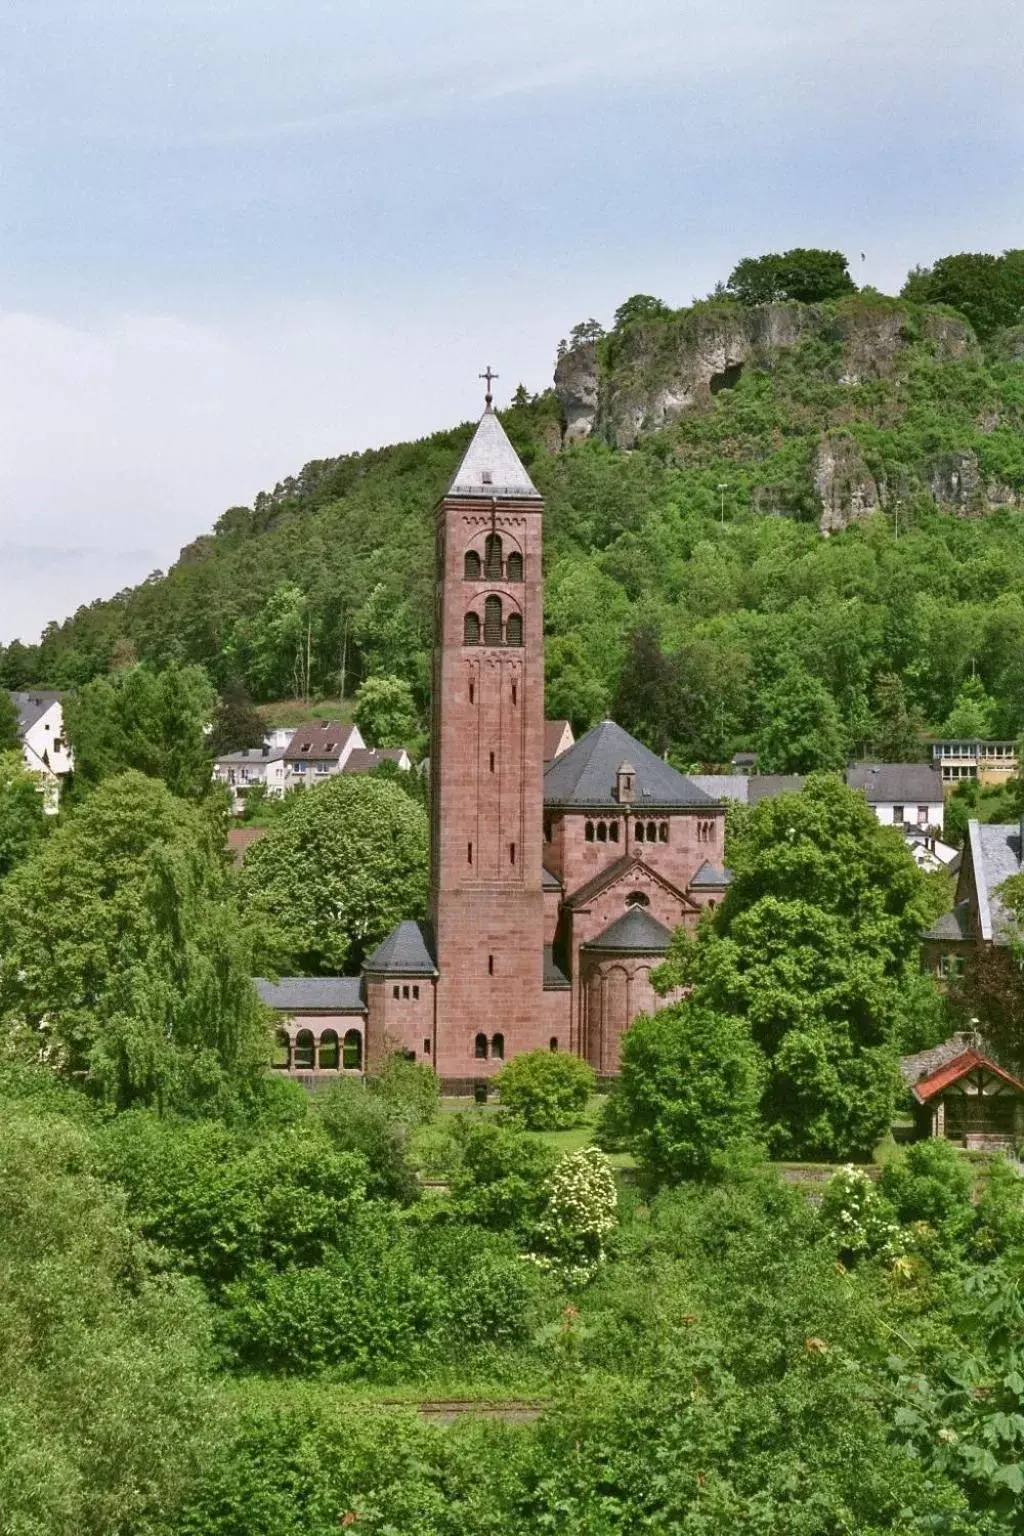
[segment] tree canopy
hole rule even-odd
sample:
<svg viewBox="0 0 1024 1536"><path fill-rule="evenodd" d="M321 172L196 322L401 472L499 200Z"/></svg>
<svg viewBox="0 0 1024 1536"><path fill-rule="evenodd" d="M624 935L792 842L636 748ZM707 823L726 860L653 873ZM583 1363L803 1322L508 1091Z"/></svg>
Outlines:
<svg viewBox="0 0 1024 1536"><path fill-rule="evenodd" d="M725 286L727 293L746 306L783 301L813 303L834 298L855 291L855 285L849 273L847 257L838 251L810 248L795 248L782 254L770 254L741 260L732 271Z"/></svg>

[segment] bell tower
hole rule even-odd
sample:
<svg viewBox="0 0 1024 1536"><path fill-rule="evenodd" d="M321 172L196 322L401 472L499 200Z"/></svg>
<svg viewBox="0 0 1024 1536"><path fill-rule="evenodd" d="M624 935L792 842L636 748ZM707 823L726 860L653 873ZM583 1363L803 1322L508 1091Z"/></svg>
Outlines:
<svg viewBox="0 0 1024 1536"><path fill-rule="evenodd" d="M436 567L431 740L431 911L437 965L435 1069L448 1080L490 1075L511 1055L546 1044L543 1016L542 798L543 794L544 676L541 553L543 503L492 408L491 371L487 370L486 408L469 447L436 513Z"/></svg>

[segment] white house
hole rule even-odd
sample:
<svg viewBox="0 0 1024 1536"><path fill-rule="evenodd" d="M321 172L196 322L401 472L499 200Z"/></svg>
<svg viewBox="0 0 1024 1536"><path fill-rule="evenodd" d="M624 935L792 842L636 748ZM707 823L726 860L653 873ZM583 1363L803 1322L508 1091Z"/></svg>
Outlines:
<svg viewBox="0 0 1024 1536"><path fill-rule="evenodd" d="M28 769L40 775L47 813L55 813L58 809L61 783L73 770L73 756L65 735L60 692L50 691L12 691L10 695L18 711L18 725L24 760Z"/></svg>
<svg viewBox="0 0 1024 1536"><path fill-rule="evenodd" d="M298 786L307 787L342 772L352 752L366 747L357 726L338 722L326 721L298 727L284 751L286 789Z"/></svg>
<svg viewBox="0 0 1024 1536"><path fill-rule="evenodd" d="M258 784L264 785L269 796L279 798L284 795L286 786L285 748L265 747L246 749L222 755L213 762L213 779L228 786L231 792L233 813L238 814L243 807L244 798L249 789Z"/></svg>
<svg viewBox="0 0 1024 1536"><path fill-rule="evenodd" d="M929 829L935 834L941 834L944 826L944 804L942 776L936 764L916 762L912 763L859 763L848 768L846 778L849 787L862 791L880 823L917 831Z"/></svg>

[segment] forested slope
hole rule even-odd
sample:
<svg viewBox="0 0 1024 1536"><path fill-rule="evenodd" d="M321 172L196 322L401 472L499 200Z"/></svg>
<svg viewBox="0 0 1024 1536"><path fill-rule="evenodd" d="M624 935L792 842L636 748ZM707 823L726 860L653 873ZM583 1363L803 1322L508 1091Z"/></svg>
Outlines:
<svg viewBox="0 0 1024 1536"><path fill-rule="evenodd" d="M814 304L745 305L724 296L681 310L629 311L607 337L585 329L559 361L556 390L531 399L521 389L502 419L545 499L548 710L584 727L608 711L681 761L719 762L757 739L769 717L791 719L789 735L824 719L822 738L785 766L827 766L845 754L910 729L965 727L1014 736L1024 725L1024 348L1019 330L1002 330L980 344L967 320L949 309L863 292ZM159 666L174 658L202 663L218 687L237 677L258 700L304 691L336 696L375 672L408 678L425 713L431 622L431 515L472 429L467 425L414 443L313 463L247 508L233 508L165 574L49 628L39 649L13 645L0 658L0 681L69 687L136 657Z"/></svg>

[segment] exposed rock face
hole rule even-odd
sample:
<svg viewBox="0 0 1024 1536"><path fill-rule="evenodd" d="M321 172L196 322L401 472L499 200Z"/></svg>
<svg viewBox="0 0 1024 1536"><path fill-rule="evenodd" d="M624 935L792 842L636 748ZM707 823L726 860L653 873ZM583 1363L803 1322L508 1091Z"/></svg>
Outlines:
<svg viewBox="0 0 1024 1536"><path fill-rule="evenodd" d="M554 378L555 391L562 406L566 423L565 444L584 441L592 433L596 420L598 407L599 377L596 343L586 342L566 353L557 363Z"/></svg>
<svg viewBox="0 0 1024 1536"><path fill-rule="evenodd" d="M821 503L820 529L825 534L845 529L850 523L861 520L879 509L882 501L879 486L870 471L855 440L844 433L827 433L819 443L815 456L813 470L814 489Z"/></svg>
<svg viewBox="0 0 1024 1536"><path fill-rule="evenodd" d="M984 500L979 465L976 455L972 451L947 453L933 462L930 481L931 494L937 503L963 513L978 509Z"/></svg>

